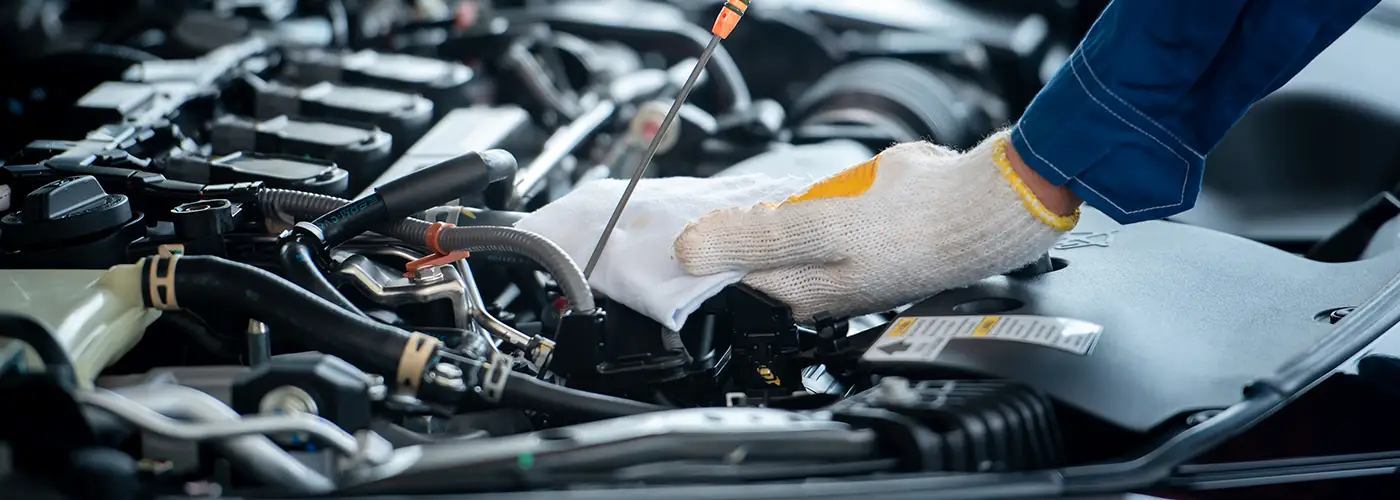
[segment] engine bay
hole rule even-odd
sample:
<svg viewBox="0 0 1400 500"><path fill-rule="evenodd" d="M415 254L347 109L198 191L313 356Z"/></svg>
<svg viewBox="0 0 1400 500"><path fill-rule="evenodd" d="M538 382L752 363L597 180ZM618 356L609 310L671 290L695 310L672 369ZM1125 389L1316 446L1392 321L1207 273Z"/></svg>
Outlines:
<svg viewBox="0 0 1400 500"><path fill-rule="evenodd" d="M1090 209L1049 254L1029 266L883 313L797 322L784 304L743 285L728 286L674 331L590 287L581 259L514 223L591 181L629 178L707 43L716 2L302 1L16 2L31 8L7 13L30 43L0 37L28 69L0 82L9 115L0 125L0 320L0 474L39 478L9 491L83 498L348 496L588 490L618 498L731 498L719 490L673 489L691 486L746 488L742 496L786 496L828 483L831 495L918 494L965 487L998 498L1148 490L1296 398L1393 327L1400 298L1396 193L1380 192L1339 229L1301 250L1183 222L1159 221L1123 226ZM898 142L923 139L964 149L1013 120L1093 18L1094 1L1033 8L926 1L895 18L822 2L773 2L754 11L715 54L656 151L650 177L791 176L820 179ZM1376 357L1347 373L1386 373ZM938 30L915 13L954 17Z"/></svg>

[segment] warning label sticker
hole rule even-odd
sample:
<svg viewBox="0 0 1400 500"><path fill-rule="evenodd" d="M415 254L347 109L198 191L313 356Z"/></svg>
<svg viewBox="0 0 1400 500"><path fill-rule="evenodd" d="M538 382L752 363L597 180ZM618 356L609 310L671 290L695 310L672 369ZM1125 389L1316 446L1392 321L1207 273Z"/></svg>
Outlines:
<svg viewBox="0 0 1400 500"><path fill-rule="evenodd" d="M1028 343L1056 349L1082 356L1091 354L1104 327L1086 321L1055 317L1020 315L1000 316L962 316L908 317L897 319L865 353L861 359L873 362L911 362L935 360L952 339L984 339Z"/></svg>

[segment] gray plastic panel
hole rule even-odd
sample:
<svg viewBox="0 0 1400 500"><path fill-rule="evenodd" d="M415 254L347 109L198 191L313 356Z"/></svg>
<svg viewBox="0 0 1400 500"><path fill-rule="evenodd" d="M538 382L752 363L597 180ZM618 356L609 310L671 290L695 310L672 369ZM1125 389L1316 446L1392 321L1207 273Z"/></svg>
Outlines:
<svg viewBox="0 0 1400 500"><path fill-rule="evenodd" d="M906 316L954 315L955 305L981 299L1009 297L1025 305L1006 314L1030 314L1076 318L1106 327L1093 352L1084 356L1028 344L980 339L952 340L935 364L1015 380L1042 389L1056 399L1128 429L1144 431L1177 414L1192 410L1225 407L1240 400L1242 388L1249 382L1268 375L1328 333L1333 325L1313 319L1321 311L1362 303L1400 270L1400 252L1390 252L1365 261L1339 264L1316 263L1243 238L1188 225L1165 222L1150 222L1124 227L1089 209L1080 224L1051 254L1068 262L1065 268L1028 279L993 277L973 286L936 295L905 311Z"/></svg>

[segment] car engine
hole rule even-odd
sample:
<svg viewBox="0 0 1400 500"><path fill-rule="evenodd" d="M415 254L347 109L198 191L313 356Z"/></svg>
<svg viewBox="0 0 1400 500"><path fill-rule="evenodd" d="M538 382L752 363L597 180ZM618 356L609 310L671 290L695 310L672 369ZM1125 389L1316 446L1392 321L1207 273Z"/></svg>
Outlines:
<svg viewBox="0 0 1400 500"><path fill-rule="evenodd" d="M1086 492L1128 491L1157 483L1171 468L1112 482L1156 463L1152 452L1245 418L1251 400L1285 404L1258 382L1335 340L1358 307L1391 290L1400 262L1392 248L1400 200L1380 193L1346 226L1303 252L1187 223L1160 221L1124 227L1091 210L1054 250L1030 266L881 314L797 323L783 304L743 285L728 286L675 332L591 289L580 263L547 239L512 224L589 181L630 177L710 38L707 27L724 1L183 0L176 2L25 1L2 7L6 71L0 90L0 334L0 473L33 480L2 487L26 498L57 492L70 497L389 495L612 488L611 498L658 498L665 487L742 485L750 496L796 496L782 485L832 483L837 495L867 492L850 485L878 477L905 494L942 488L927 477L978 487L1041 479L1058 490L1002 491L1007 496L1067 492L1048 472L1081 466ZM827 2L760 1L718 49L657 149L649 176L796 175L818 180L895 143L917 139L964 148L1015 119L1093 19L1094 2L900 2L889 11ZM731 498L715 490L668 490L681 497Z"/></svg>

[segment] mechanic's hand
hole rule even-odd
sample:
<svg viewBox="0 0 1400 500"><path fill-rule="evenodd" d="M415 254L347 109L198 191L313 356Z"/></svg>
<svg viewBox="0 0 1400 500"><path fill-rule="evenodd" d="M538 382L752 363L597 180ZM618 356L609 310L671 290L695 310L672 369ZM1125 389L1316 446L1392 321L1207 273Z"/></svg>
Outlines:
<svg viewBox="0 0 1400 500"><path fill-rule="evenodd" d="M690 274L702 275L731 270L750 272L743 282L791 306L796 319L804 321L823 311L837 317L887 310L947 289L969 285L978 280L1027 265L1052 247L1061 234L1076 225L1079 213L1061 217L1044 207L1007 161L1006 132L988 138L969 152L959 153L925 142L899 144L869 160L821 181L780 203L724 209L710 213L688 226L675 242L676 256Z"/></svg>

